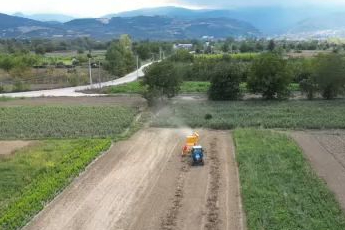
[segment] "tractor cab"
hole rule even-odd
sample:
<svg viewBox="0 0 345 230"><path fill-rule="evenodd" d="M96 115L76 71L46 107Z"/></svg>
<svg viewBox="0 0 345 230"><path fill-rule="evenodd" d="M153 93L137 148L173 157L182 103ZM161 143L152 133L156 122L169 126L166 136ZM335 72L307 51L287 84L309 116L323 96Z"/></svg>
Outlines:
<svg viewBox="0 0 345 230"><path fill-rule="evenodd" d="M191 151L192 165L204 165L204 151L202 146L193 146Z"/></svg>

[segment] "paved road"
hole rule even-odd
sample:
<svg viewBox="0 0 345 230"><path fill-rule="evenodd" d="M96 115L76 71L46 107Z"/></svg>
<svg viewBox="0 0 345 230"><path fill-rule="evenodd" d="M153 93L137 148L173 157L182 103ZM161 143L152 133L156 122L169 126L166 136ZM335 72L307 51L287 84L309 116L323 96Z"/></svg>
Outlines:
<svg viewBox="0 0 345 230"><path fill-rule="evenodd" d="M1 96L10 97L43 97L41 96L50 97L70 97L93 96L100 96L100 94L86 94L78 92L79 91L90 89L91 87L96 88L110 86L119 85L137 80L138 76L140 77L144 76L143 69L151 64L152 63L147 63L149 64L143 65L139 70L137 75L137 71L135 71L121 78L112 81L101 83L101 85L97 83L92 86L89 85L83 86L72 87L56 89L48 90L44 90L24 92L12 93L0 94L0 98Z"/></svg>

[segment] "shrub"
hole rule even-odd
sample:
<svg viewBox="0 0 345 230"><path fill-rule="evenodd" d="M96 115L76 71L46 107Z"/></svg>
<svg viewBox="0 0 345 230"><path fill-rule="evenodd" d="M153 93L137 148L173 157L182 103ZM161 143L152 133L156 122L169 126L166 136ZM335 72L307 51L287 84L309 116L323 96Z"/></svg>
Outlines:
<svg viewBox="0 0 345 230"><path fill-rule="evenodd" d="M298 83L305 79L309 79L314 72L314 70L315 68L313 59L303 59L297 58L299 59L292 59L288 61L288 66L291 70L293 77L293 82Z"/></svg>
<svg viewBox="0 0 345 230"><path fill-rule="evenodd" d="M300 88L302 92L302 93L306 94L308 99L311 100L314 98L315 94L317 91L317 85L314 80L313 78L305 78L307 79L303 79L300 83Z"/></svg>
<svg viewBox="0 0 345 230"><path fill-rule="evenodd" d="M19 80L15 81L15 82L12 89L13 92L19 92L28 91L30 89L29 85L23 83L22 81Z"/></svg>
<svg viewBox="0 0 345 230"><path fill-rule="evenodd" d="M70 86L75 87L73 86L78 86L79 84L79 78L77 74L71 74L73 75L69 75L67 78L67 80Z"/></svg>
<svg viewBox="0 0 345 230"><path fill-rule="evenodd" d="M344 90L345 82L345 64L343 58L338 54L333 53L326 55L319 55L316 59L315 77L315 81L317 84L322 96L326 99L332 99L336 97L340 93Z"/></svg>
<svg viewBox="0 0 345 230"><path fill-rule="evenodd" d="M39 45L35 48L35 53L40 55L44 55L46 52L46 51L45 47L41 44Z"/></svg>
<svg viewBox="0 0 345 230"><path fill-rule="evenodd" d="M288 87L290 82L291 76L289 69L287 67L287 61L283 59L280 55L273 53L265 53L256 58L253 63L248 79L248 89L253 93L261 93L264 98L268 99L279 98L283 98L288 96L289 92Z"/></svg>
<svg viewBox="0 0 345 230"><path fill-rule="evenodd" d="M8 72L16 65L13 58L12 58L8 55L2 55L4 56L0 56L0 68Z"/></svg>
<svg viewBox="0 0 345 230"><path fill-rule="evenodd" d="M189 75L185 75L185 76L184 80L193 81L209 81L212 77L212 73L214 70L215 64L216 64L218 60L207 58L200 58L200 57L195 59L191 67L191 70Z"/></svg>
<svg viewBox="0 0 345 230"><path fill-rule="evenodd" d="M171 61L178 62L185 62L183 63L189 62L193 62L194 58L194 56L193 55L188 52L190 51L184 50L178 50L169 58Z"/></svg>
<svg viewBox="0 0 345 230"><path fill-rule="evenodd" d="M77 51L78 54L84 54L85 50L83 48L79 48Z"/></svg>
<svg viewBox="0 0 345 230"><path fill-rule="evenodd" d="M210 114L206 114L205 116L205 120L210 120L214 117Z"/></svg>
<svg viewBox="0 0 345 230"><path fill-rule="evenodd" d="M187 80L190 79L193 74L193 68L192 70L193 65L189 63L185 63L177 62L179 63L174 63L174 66L179 79Z"/></svg>
<svg viewBox="0 0 345 230"><path fill-rule="evenodd" d="M213 74L211 81L211 85L208 93L210 100L235 100L241 97L241 93L240 86L242 74L240 69L238 65L234 64L221 63L217 65L217 66Z"/></svg>

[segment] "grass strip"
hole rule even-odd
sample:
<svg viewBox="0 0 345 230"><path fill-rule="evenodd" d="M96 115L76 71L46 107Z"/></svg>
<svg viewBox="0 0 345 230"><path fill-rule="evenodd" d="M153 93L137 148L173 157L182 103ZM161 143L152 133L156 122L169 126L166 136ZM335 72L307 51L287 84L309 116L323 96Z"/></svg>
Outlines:
<svg viewBox="0 0 345 230"><path fill-rule="evenodd" d="M141 83L141 81L136 81L128 83L127 83L115 86L110 86L105 88L101 90L101 93L106 94L122 94L120 93L127 94L142 94L145 92L145 88Z"/></svg>
<svg viewBox="0 0 345 230"><path fill-rule="evenodd" d="M324 182L318 178L304 158L301 151L294 141L283 134L267 130L239 129L234 132L240 176L244 206L247 217L248 230L266 229L273 230L312 230L323 230L328 229L337 230L341 230L345 229L345 219L344 215L335 199L334 195L329 191Z"/></svg>
<svg viewBox="0 0 345 230"><path fill-rule="evenodd" d="M105 88L101 90L101 93L106 94L142 94L146 91L145 86L141 85L141 81L134 81L136 82L132 82L116 86L110 86ZM207 93L208 90L210 86L210 82L194 81L186 81L182 83L180 93Z"/></svg>
<svg viewBox="0 0 345 230"><path fill-rule="evenodd" d="M142 85L140 81L137 81L133 82L127 83L120 85L107 87L101 90L101 93L106 94L143 94L145 91L145 86ZM210 87L210 82L204 81L184 81L181 86L180 91L180 93L207 93ZM299 84L293 83L292 82L289 86L289 90L292 91L299 91ZM240 87L243 93L248 93L247 87L247 83L241 83Z"/></svg>

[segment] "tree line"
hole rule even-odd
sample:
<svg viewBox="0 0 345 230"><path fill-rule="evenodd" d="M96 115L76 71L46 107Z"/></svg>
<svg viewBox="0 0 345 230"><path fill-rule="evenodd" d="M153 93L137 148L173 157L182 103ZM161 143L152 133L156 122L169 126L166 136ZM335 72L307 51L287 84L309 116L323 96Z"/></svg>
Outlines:
<svg viewBox="0 0 345 230"><path fill-rule="evenodd" d="M165 65L166 72L177 77L176 83L183 81L208 81L212 83L209 94L210 98L224 100L238 98L243 94L243 90L237 90L237 82L246 83L248 90L253 93L260 93L266 98L286 98L289 94L288 85L292 82L297 83L310 100L320 93L324 97L330 99L335 97L343 92L342 67L343 60L342 51L344 45L332 43L325 41L278 41L262 39L256 39L236 40L231 38L224 40L213 41L191 40L170 42L152 41L132 41L128 35L124 35L117 39L110 41L97 41L87 38L81 38L69 40L50 40L46 39L22 40L12 39L0 40L0 67L11 75L20 78L29 75L30 69L35 65L41 64L45 52L68 50L77 50L79 54L75 58L76 63L87 63L92 56L91 50L103 49L107 51L101 66L112 75L121 76L135 69L137 56L141 60L156 60L164 56L170 57L161 64L155 64L152 68L158 65ZM290 49L331 50L335 52L311 58L288 58L283 55L282 49L286 51ZM192 50L173 50L173 43L189 43L193 44ZM235 85L231 91L227 87L233 79ZM163 91L155 87L153 95ZM249 51L255 53L240 53ZM208 52L217 54L209 55ZM179 88L175 87L174 92Z"/></svg>
<svg viewBox="0 0 345 230"><path fill-rule="evenodd" d="M344 41L333 40L326 40L322 41L318 40L294 41L286 40L273 40L262 38L254 38L240 39L228 38L223 40L213 40L207 41L207 45L205 45L205 41L199 40L194 40L184 41L181 43L189 43L193 44L193 50L197 53L204 53L208 54L213 53L238 53L259 52L270 51L289 52L293 51L298 52L306 50L313 51L321 51L330 50L336 52L345 50L345 45Z"/></svg>
<svg viewBox="0 0 345 230"><path fill-rule="evenodd" d="M333 99L345 92L345 59L344 55L337 53L320 54L312 58L301 58L289 59L285 57L278 52L264 52L256 56L250 61L244 61L240 59L235 59L228 55L224 55L217 58L200 58L186 51L180 50L163 62L157 63L147 68L143 83L148 87L147 98L150 100L161 97L166 97L171 98L177 94L180 86L183 81L209 81L211 84L208 95L211 100L236 100L241 98L244 94L241 84L245 84L248 92L261 95L264 99L284 99L290 97L290 83L298 83L302 92L306 95L308 99L312 99L318 94L327 99Z"/></svg>

